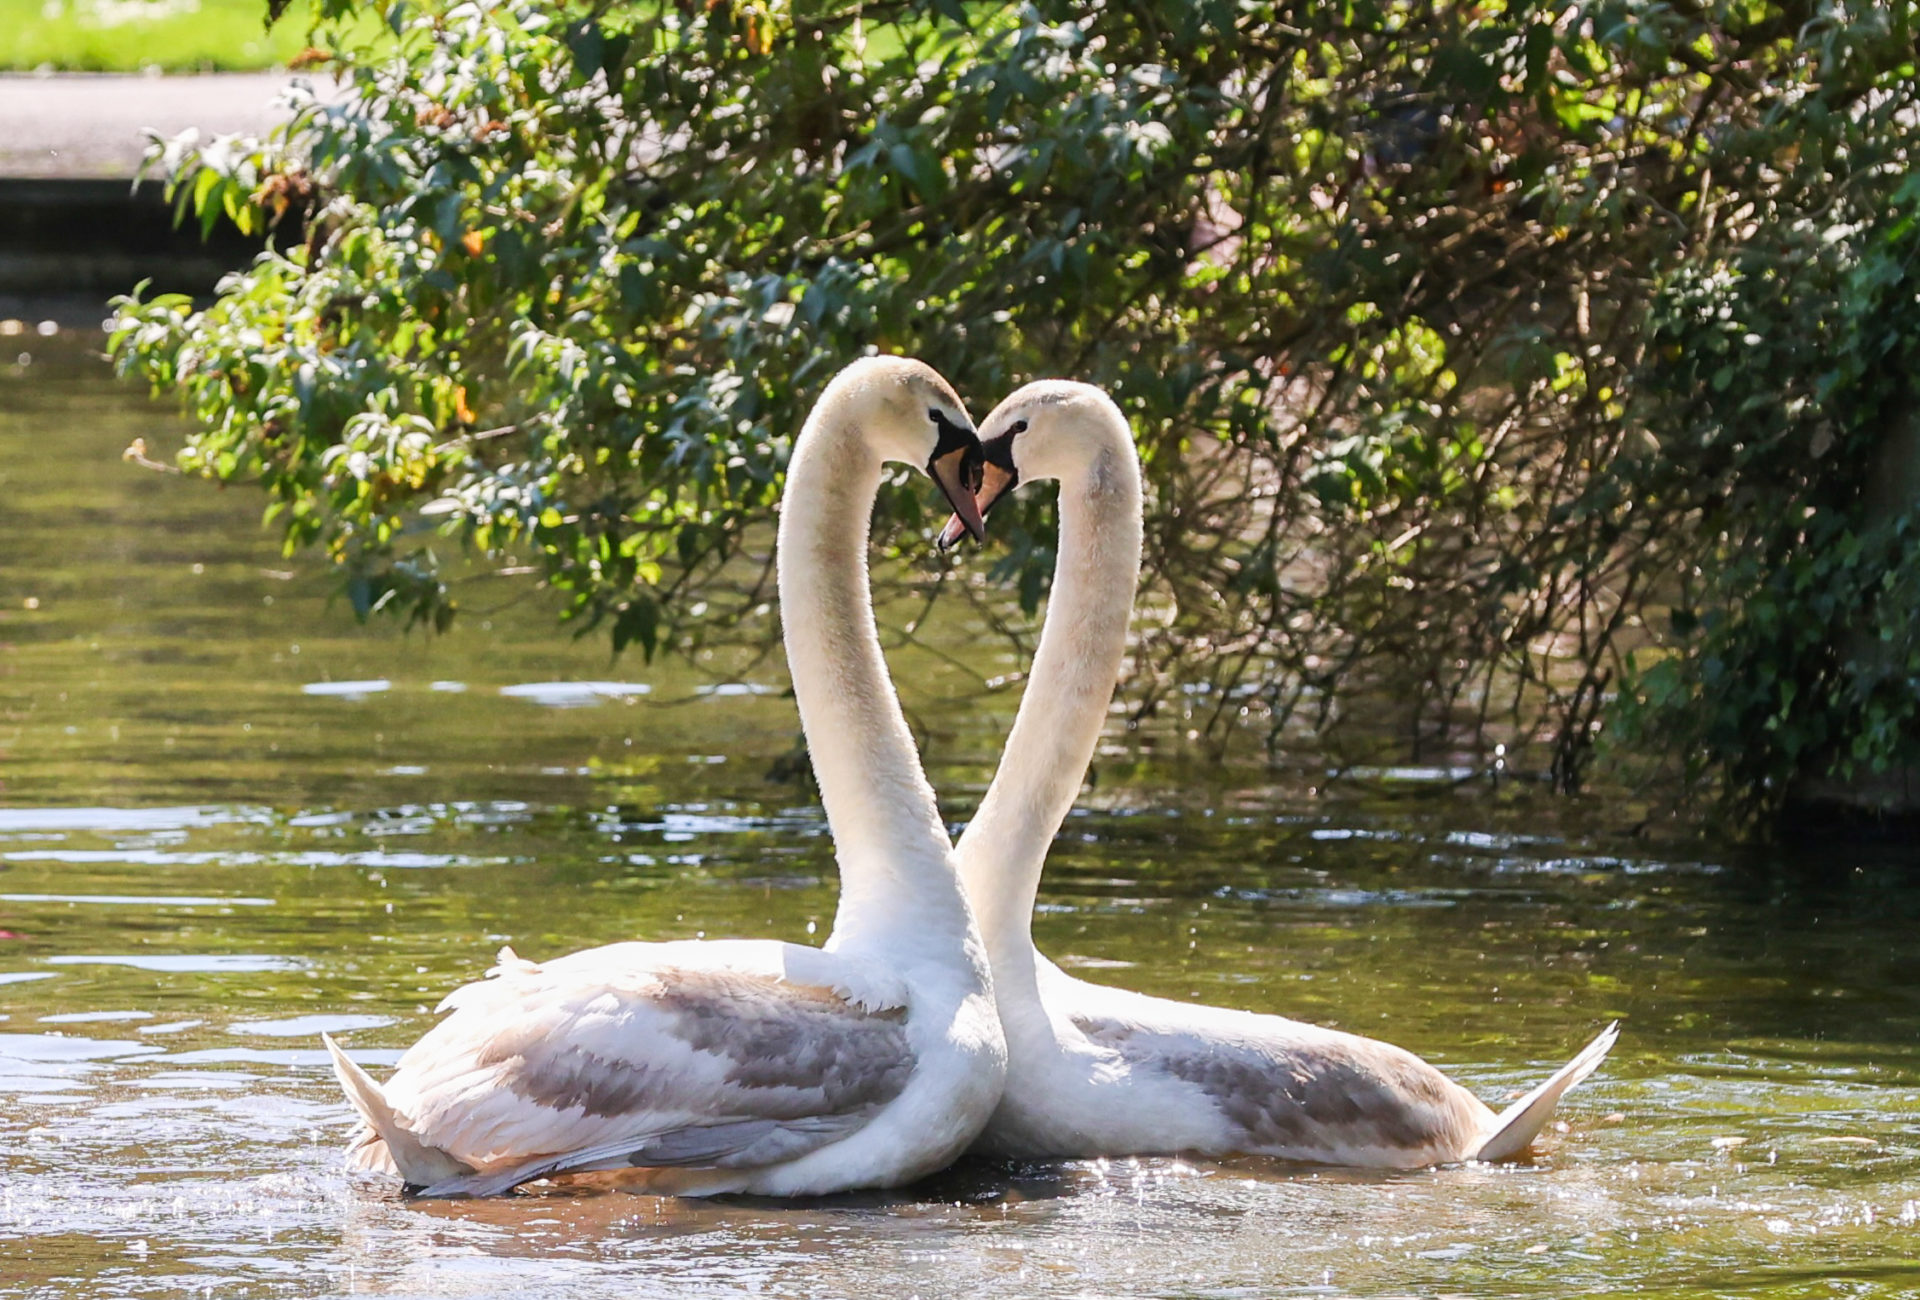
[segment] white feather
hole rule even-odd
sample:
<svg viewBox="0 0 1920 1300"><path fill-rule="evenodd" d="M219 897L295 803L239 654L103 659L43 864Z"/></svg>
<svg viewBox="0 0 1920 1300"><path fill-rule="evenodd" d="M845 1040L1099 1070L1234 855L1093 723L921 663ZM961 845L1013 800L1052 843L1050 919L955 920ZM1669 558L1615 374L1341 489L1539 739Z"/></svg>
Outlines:
<svg viewBox="0 0 1920 1300"><path fill-rule="evenodd" d="M864 570L867 530L885 460L928 464L940 440L930 409L964 428L966 414L944 381L920 363L873 357L849 367L830 384L795 443L779 530L779 578L790 671L842 869L842 908L826 950L759 941L614 944L536 963L503 948L489 976L446 995L442 1020L408 1051L383 1087L329 1043L341 1084L363 1123L349 1158L363 1167L394 1170L427 1195L490 1195L545 1175L608 1174L654 1191L798 1194L901 1184L945 1164L976 1135L999 1097L1006 1060L983 945L881 654Z"/></svg>
<svg viewBox="0 0 1920 1300"><path fill-rule="evenodd" d="M1141 490L1138 461L1124 417L1103 393L1086 385L1049 380L1021 389L1001 403L982 425L989 440L1005 433L1019 482L1059 479L1060 542L1046 620L1003 763L957 849L967 887L981 918L1010 1056L1007 1089L979 1145L1006 1155L1083 1156L1159 1152L1250 1154L1400 1168L1519 1152L1547 1121L1561 1096L1595 1068L1613 1042L1613 1029L1501 1118L1430 1065L1389 1044L1285 1019L1151 998L1074 979L1040 956L1032 942L1031 917L1046 852L1075 799L1100 733L1123 661L1141 544Z"/></svg>

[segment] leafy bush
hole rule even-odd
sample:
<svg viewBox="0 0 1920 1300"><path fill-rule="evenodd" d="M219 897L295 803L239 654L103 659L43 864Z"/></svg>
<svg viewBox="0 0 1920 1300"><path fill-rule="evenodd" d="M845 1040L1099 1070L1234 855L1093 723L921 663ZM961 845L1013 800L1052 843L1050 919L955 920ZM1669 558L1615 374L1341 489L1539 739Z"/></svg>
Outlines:
<svg viewBox="0 0 1920 1300"><path fill-rule="evenodd" d="M1560 783L1577 785L1623 676L1638 735L1671 739L1692 768L1774 791L1807 765L1896 762L1915 736L1903 643L1862 657L1860 640L1893 631L1912 586L1900 524L1864 524L1862 491L1911 372L1886 363L1913 338L1899 193L1914 113L1911 4L1849 12L1779 4L1599 3L1548 8L1152 1L1124 6L899 0L855 6L727 0L654 7L394 4L382 53L355 52L350 0L333 0L310 39L358 90L342 107L307 106L275 140L176 146L165 163L185 207L257 224L288 211L280 242L202 311L179 299L123 303L113 343L123 369L183 395L198 422L181 461L212 477L261 483L292 546L320 544L344 567L355 604L443 624L453 609L434 547L446 541L532 562L581 626L609 625L615 646L684 646L763 607L762 533L803 407L834 367L871 346L926 356L983 406L1024 377L1063 373L1109 386L1134 420L1152 488L1147 593L1132 701L1143 715L1179 697L1190 731L1222 745L1251 725L1276 744L1306 722L1330 741L1389 732L1414 755L1539 740ZM1051 515L1026 501L994 570L1033 609L1051 568ZM1823 623L1804 604L1816 590L1850 615ZM1788 575L1787 552L1815 566L1804 588Z"/></svg>
<svg viewBox="0 0 1920 1300"><path fill-rule="evenodd" d="M1630 740L1675 743L1693 776L1724 775L1736 806L1757 812L1823 778L1852 781L1920 762L1920 423L1915 417L1914 376L1920 372L1920 178L1909 173L1896 133L1911 106L1889 98L1851 119L1840 158L1809 162L1811 177L1781 171L1770 212L1726 214L1752 228L1677 268L1662 285L1649 321L1642 399L1650 421L1665 432L1660 456L1627 468L1624 477L1690 524L1670 615L1672 650L1627 678L1622 714Z"/></svg>

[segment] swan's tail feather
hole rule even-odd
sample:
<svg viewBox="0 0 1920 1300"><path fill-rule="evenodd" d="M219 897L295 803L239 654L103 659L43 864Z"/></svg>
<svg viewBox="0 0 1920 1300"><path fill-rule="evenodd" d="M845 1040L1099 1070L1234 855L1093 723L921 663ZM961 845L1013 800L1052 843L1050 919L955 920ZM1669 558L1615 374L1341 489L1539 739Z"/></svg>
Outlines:
<svg viewBox="0 0 1920 1300"><path fill-rule="evenodd" d="M1501 1112L1487 1135L1469 1158L1484 1161L1510 1160L1523 1153L1550 1120L1561 1097L1589 1076L1605 1058L1618 1039L1619 1023L1615 1020L1570 1061L1545 1081Z"/></svg>
<svg viewBox="0 0 1920 1300"><path fill-rule="evenodd" d="M424 1143L405 1127L389 1104L380 1085L349 1057L330 1036L321 1034L331 1057L335 1075L348 1099L368 1130L349 1152L349 1164L360 1168L392 1169L411 1187L436 1184L476 1172L469 1166L441 1150Z"/></svg>

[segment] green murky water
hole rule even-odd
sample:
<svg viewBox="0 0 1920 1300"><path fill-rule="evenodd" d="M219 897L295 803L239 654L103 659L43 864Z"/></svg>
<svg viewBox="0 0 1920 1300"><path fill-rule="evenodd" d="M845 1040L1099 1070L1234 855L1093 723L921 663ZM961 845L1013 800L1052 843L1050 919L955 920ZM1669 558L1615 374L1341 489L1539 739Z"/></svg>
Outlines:
<svg viewBox="0 0 1920 1300"><path fill-rule="evenodd" d="M503 941L536 958L618 938L818 935L833 913L830 844L805 790L766 777L796 733L776 661L730 681L724 664L651 667L556 637L540 598L508 580L474 582L458 632L435 640L355 627L309 562L286 563L255 527L260 501L122 467L117 453L135 435L170 446L170 420L37 337L0 360L0 1295L1124 1296L1429 1295L1920 1296L1920 851L1895 848L1663 854L1606 832L1607 808L1522 799L1318 797L1252 769L1215 773L1113 759L1055 852L1038 925L1042 946L1097 980L1332 1022L1411 1046L1493 1101L1536 1078L1616 1015L1627 1035L1537 1166L1394 1175L1151 1159L1025 1167L968 1164L919 1189L797 1206L607 1196L402 1205L387 1184L340 1171L345 1117L315 1036L330 1029L377 1066L422 1032L441 993L482 971ZM1012 701L961 709L969 679L911 648L892 660L955 819L977 799Z"/></svg>

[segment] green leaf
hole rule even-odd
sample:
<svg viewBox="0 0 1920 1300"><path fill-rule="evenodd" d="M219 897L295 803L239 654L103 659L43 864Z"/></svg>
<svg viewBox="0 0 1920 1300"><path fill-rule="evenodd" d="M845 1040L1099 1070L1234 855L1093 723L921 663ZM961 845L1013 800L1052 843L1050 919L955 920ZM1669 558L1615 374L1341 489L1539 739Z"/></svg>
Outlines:
<svg viewBox="0 0 1920 1300"><path fill-rule="evenodd" d="M631 644L638 643L646 660L651 660L657 648L660 625L660 608L651 596L639 592L620 610L614 622L612 633L613 648L616 654Z"/></svg>

